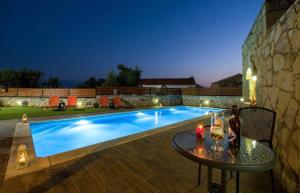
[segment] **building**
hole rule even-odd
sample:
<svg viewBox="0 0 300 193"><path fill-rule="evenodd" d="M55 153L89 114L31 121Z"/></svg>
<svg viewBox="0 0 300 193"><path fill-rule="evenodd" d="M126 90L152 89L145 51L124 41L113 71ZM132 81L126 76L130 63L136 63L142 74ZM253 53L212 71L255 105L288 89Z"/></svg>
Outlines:
<svg viewBox="0 0 300 193"><path fill-rule="evenodd" d="M257 106L264 107L272 110L277 113L276 118L275 129L273 137L273 145L274 149L277 154L276 164L274 168L274 173L284 187L291 193L300 192L300 110L300 28L300 0L267 0L257 17L251 30L242 47L243 57L243 97L246 101L250 99L256 99Z"/></svg>
<svg viewBox="0 0 300 193"><path fill-rule="evenodd" d="M242 87L242 74L238 73L239 74L236 74L232 76L225 78L215 82L211 83L211 87L215 88L222 87Z"/></svg>
<svg viewBox="0 0 300 193"><path fill-rule="evenodd" d="M197 87L196 81L195 81L194 77L191 77L187 78L157 78L141 79L140 82L140 86L143 87L162 88L186 88Z"/></svg>

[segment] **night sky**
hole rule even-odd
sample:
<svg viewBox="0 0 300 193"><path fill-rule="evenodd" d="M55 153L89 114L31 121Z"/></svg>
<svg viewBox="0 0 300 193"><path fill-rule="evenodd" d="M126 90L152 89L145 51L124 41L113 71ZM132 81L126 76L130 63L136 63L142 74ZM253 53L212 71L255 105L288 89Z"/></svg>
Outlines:
<svg viewBox="0 0 300 193"><path fill-rule="evenodd" d="M142 77L147 78L172 77L187 77L194 76L199 84L207 86L214 81L241 72L242 66L241 47L263 3L263 0L98 0L79 1L73 0L38 0L34 1L0 0L0 68L27 68L41 70L49 76L56 76L63 80L81 81L86 79L90 76L95 76L99 78L105 78L108 71L116 69L116 65L122 63L132 67L138 65L143 71Z"/></svg>

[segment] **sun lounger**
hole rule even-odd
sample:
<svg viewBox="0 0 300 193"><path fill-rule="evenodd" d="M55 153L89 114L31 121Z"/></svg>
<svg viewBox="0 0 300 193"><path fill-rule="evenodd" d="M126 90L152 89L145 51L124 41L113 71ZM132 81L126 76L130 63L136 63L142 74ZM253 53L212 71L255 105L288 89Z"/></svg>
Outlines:
<svg viewBox="0 0 300 193"><path fill-rule="evenodd" d="M99 99L99 103L100 107L106 108L109 107L109 100L107 96L101 96Z"/></svg>

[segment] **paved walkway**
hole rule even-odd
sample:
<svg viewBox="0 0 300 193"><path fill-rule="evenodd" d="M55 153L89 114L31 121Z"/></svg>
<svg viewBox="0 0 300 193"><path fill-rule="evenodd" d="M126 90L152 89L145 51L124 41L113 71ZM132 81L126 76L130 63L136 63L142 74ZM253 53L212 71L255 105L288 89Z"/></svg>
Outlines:
<svg viewBox="0 0 300 193"><path fill-rule="evenodd" d="M17 120L10 120L6 121L0 121L0 187L3 181L6 169L6 167L9 156L12 140L12 138L14 130Z"/></svg>

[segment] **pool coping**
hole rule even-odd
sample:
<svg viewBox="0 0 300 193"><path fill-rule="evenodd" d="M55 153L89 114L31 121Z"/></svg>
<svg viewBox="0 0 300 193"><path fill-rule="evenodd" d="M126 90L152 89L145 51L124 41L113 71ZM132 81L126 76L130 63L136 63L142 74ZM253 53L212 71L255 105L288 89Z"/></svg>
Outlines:
<svg viewBox="0 0 300 193"><path fill-rule="evenodd" d="M13 140L8 162L6 171L4 179L6 180L11 178L29 173L35 172L56 165L83 157L90 154L94 153L126 143L152 135L160 133L181 126L188 124L194 123L210 117L210 115L205 115L198 117L180 122L165 126L134 134L111 140L76 149L45 157L36 157L32 136L29 123L25 123L19 122L16 124L16 128L14 133ZM21 169L16 169L16 161L17 149L19 144L26 144L27 148L29 163L29 167ZM226 111L226 109L223 110Z"/></svg>

